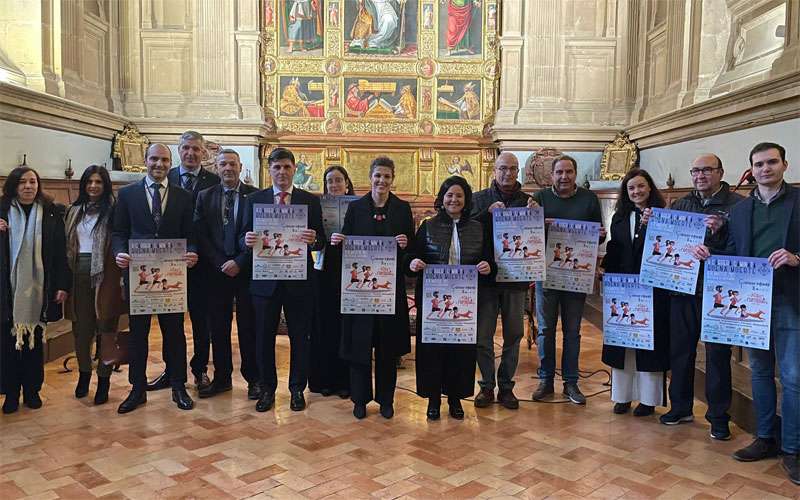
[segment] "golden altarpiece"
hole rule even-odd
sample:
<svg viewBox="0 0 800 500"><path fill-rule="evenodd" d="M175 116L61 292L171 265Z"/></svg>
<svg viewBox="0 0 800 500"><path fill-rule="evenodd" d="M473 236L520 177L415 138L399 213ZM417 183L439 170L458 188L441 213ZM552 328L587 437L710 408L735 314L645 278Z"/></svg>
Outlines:
<svg viewBox="0 0 800 500"><path fill-rule="evenodd" d="M463 175L476 190L488 185L496 148L488 137L497 103L499 0L262 0L261 20L262 32L260 63L263 105L270 134L261 150L263 179L268 179L264 158L276 145L293 149L299 166L294 185L315 192L322 192L322 173L327 166L337 164L346 167L358 191L368 189L368 166L376 155L389 155L398 166L394 191L412 201L419 208L429 206L440 182L449 175Z"/></svg>

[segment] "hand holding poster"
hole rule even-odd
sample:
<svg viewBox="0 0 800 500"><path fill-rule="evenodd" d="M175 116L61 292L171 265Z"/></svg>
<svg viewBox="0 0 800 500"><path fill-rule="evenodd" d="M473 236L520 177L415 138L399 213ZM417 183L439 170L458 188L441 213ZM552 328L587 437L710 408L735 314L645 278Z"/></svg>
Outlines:
<svg viewBox="0 0 800 500"><path fill-rule="evenodd" d="M591 294L593 291L600 230L600 224L595 222L554 219L548 228L546 257L547 269L543 288Z"/></svg>
<svg viewBox="0 0 800 500"><path fill-rule="evenodd" d="M772 301L773 270L766 258L735 257L729 256L712 256L706 261L704 270L703 311L702 317L701 338L704 342L713 342L769 350Z"/></svg>
<svg viewBox="0 0 800 500"><path fill-rule="evenodd" d="M254 204L253 209L253 231L259 235L259 239L253 249L253 280L305 280L307 276L307 244L302 241L301 236L303 230L307 229L307 205L288 205Z"/></svg>
<svg viewBox="0 0 800 500"><path fill-rule="evenodd" d="M433 343L476 344L477 331L477 297L478 275L476 266L427 265L424 271L423 280L423 302L417 305L417 314L422 314L422 343Z"/></svg>
<svg viewBox="0 0 800 500"><path fill-rule="evenodd" d="M545 258L544 217L542 207L534 208L517 208L497 209L492 212L493 224L494 256L498 269L496 282L520 282L541 281L545 279Z"/></svg>
<svg viewBox="0 0 800 500"><path fill-rule="evenodd" d="M652 287L641 285L636 274L622 274L606 273L603 278L603 298L604 310L603 343L608 345L647 350L654 350L653 310L653 291Z"/></svg>
<svg viewBox="0 0 800 500"><path fill-rule="evenodd" d="M347 236L343 243L342 259L341 304L340 313L345 314L382 314L393 315L395 311L397 252L397 243L394 237ZM400 307L406 307L404 302Z"/></svg>
<svg viewBox="0 0 800 500"><path fill-rule="evenodd" d="M353 195L346 195L340 196L324 195L321 199L322 214L323 220L323 226L328 237L335 232L341 232L348 206L353 201L360 197Z"/></svg>
<svg viewBox="0 0 800 500"><path fill-rule="evenodd" d="M186 251L186 239L131 239L129 243L129 252L132 259L129 266L130 315L181 313L187 311L187 268L185 260Z"/></svg>
<svg viewBox="0 0 800 500"><path fill-rule="evenodd" d="M705 215L687 212L653 208L647 226L644 250L640 273L640 282L649 286L691 294L695 293L700 264L691 254L692 248L703 243L705 236Z"/></svg>

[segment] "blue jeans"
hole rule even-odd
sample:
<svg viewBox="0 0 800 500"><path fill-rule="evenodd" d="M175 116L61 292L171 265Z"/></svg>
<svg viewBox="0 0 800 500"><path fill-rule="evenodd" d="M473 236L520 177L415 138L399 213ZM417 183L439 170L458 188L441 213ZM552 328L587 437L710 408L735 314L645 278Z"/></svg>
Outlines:
<svg viewBox="0 0 800 500"><path fill-rule="evenodd" d="M753 398L757 420L757 436L763 438L781 438L783 451L790 454L800 454L800 324L800 315L797 308L778 299L773 301L771 327L771 350L749 349ZM775 367L776 359L779 369L779 376L783 391L781 405L781 428L778 430L778 419L776 415L777 395L775 380Z"/></svg>
<svg viewBox="0 0 800 500"><path fill-rule="evenodd" d="M586 294L548 289L544 289L542 282L536 282L536 311L539 328L537 342L540 365L538 372L540 379L552 382L555 375L556 364L555 355L556 351L555 344L556 327L560 308L562 325L563 345L561 365L562 369L562 378L565 383L577 383L580 347L580 329Z"/></svg>

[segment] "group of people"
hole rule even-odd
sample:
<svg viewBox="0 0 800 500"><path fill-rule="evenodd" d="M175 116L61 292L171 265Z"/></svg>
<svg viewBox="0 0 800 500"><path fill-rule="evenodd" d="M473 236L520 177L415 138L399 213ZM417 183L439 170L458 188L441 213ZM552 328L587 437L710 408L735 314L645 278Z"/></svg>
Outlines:
<svg viewBox="0 0 800 500"><path fill-rule="evenodd" d="M496 282L491 212L501 208L542 206L546 225L556 218L603 223L597 195L577 185L577 161L563 154L552 165L553 186L530 195L521 190L518 159L508 151L497 155L490 187L474 193L465 179L455 175L442 182L434 203L436 214L422 221L416 231L410 204L390 191L396 174L392 159L377 156L369 168L370 192L349 204L341 231L325 235L319 197L293 186L296 164L291 150L275 148L267 158L271 186L261 191L240 182L241 162L235 150L221 149L216 158L217 175L201 167L205 139L195 131L182 134L178 148L181 165L173 168L170 148L152 143L146 153L147 176L114 194L108 171L92 165L81 176L78 199L66 211L43 192L38 174L27 166L14 169L7 178L0 201L0 260L4 414L19 408L20 390L26 407L40 408L43 377L42 334L47 322L58 320L62 308L73 322L79 373L75 397L88 395L92 366L92 348L97 334L115 332L125 307L131 239L186 239L187 288L194 354L189 364L200 399L232 390L231 324L235 305L242 376L259 413L273 408L278 384L274 343L283 312L290 345L288 387L292 411L306 408L304 390L351 399L355 418L366 418L368 402L376 401L384 418L393 418L398 358L412 350L404 277L417 277L416 298L422 302L422 271L431 264L473 265L479 274L476 344L433 344L416 337L417 393L428 400L427 419L439 420L442 396L446 396L450 417L464 419L462 400L474 394L476 363L480 373L474 405L480 409L497 402L508 410L520 407L513 390L529 282ZM672 205L672 209L706 214L706 241L692 252L700 261L715 253L768 258L774 270L771 350L749 349L758 426L755 441L733 456L747 462L782 454L790 479L797 482L800 447L800 325L800 192L782 179L788 165L782 146L766 142L755 146L749 158L757 185L748 199L734 193L723 180L722 161L714 155L698 156L690 170L695 190ZM659 418L667 426L691 421L696 351L701 331L701 282L694 296L654 289L654 350L603 346L602 361L612 367L613 413L626 414L636 400L635 416L647 416L666 403L666 371L672 371L669 387L670 410ZM579 406L587 402L578 385L581 323L586 294L549 289L535 283L539 383L531 398L538 401L553 395L556 372L556 327L560 315L563 339L561 370L564 396ZM342 243L350 236L388 236L397 240L395 315L341 314ZM147 392L171 387L173 400L181 410L195 407L186 387L187 367L183 314L158 314L166 370L153 381L146 380L151 315L130 315L130 391L117 412L130 413L146 402ZM307 205L308 223L300 238L309 248L305 280L251 280L252 251L264 236L253 230L253 204ZM650 209L665 207L664 199L646 170L635 168L624 177L610 228L610 240L598 273L639 273ZM730 345L706 343L706 394L712 439L729 440L731 392ZM354 195L353 182L343 166L331 166L323 173L325 195ZM98 362L95 404L107 402L111 367ZM502 349L497 366L493 344L499 315L502 322ZM776 357L782 387L782 419L776 416ZM361 285L357 263L353 266L351 284ZM212 349L214 370L213 381L206 375ZM606 230L601 227L599 243L606 241ZM416 314L417 332L425 313Z"/></svg>

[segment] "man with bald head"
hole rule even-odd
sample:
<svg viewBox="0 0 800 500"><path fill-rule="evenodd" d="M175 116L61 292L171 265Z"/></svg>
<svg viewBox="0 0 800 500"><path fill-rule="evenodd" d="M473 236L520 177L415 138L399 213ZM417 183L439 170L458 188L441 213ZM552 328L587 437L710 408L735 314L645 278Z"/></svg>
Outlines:
<svg viewBox="0 0 800 500"><path fill-rule="evenodd" d="M112 234L112 250L121 269L126 269L130 266L129 239L187 239L187 251L185 258L188 268L194 266L198 258L193 229L193 202L191 193L167 182L167 174L172 162L170 149L162 144L152 144L147 150L145 159L147 174L142 180L124 187L119 190L114 216ZM170 363L170 384L172 388L172 399L180 409L189 410L195 405L184 388L187 379L186 346L183 325L184 313L159 314L158 318L163 337L165 361ZM129 381L133 387L129 395L118 408L118 413L128 413L146 402L146 370L148 354L148 338L151 322L151 314L138 315L130 314L130 350ZM130 290L127 273L125 275L126 290Z"/></svg>
<svg viewBox="0 0 800 500"><path fill-rule="evenodd" d="M691 295L671 291L670 352L671 379L669 387L670 411L660 417L660 422L668 426L693 421L694 374L698 340L700 336L702 303L703 273L700 273L695 294ZM715 252L725 248L727 237L727 222L730 211L743 197L731 191L729 185L723 181L724 171L721 159L711 153L698 156L691 164L689 171L695 190L673 203L671 209L710 215L704 243ZM708 406L706 418L711 424L711 438L719 440L730 440L729 422L730 418L728 412L732 395L730 362L731 350L729 345L705 342L706 368L705 387Z"/></svg>
<svg viewBox="0 0 800 500"><path fill-rule="evenodd" d="M510 409L518 409L519 403L513 392L514 382L513 378L517 367L519 356L519 344L524 332L523 317L526 296L529 282L513 282L511 283L493 283L482 289L478 299L477 350L477 361L481 374L480 391L475 398L475 406L480 408L489 406L495 399L495 384L499 389L497 398L504 407ZM521 190L521 185L518 181L519 163L515 155L509 152L503 152L497 157L494 167L494 178L489 188L473 193L471 216L483 224L488 238L492 239L492 211L498 208L536 206L532 198ZM498 312L502 318L503 345L500 364L495 373L494 341Z"/></svg>

